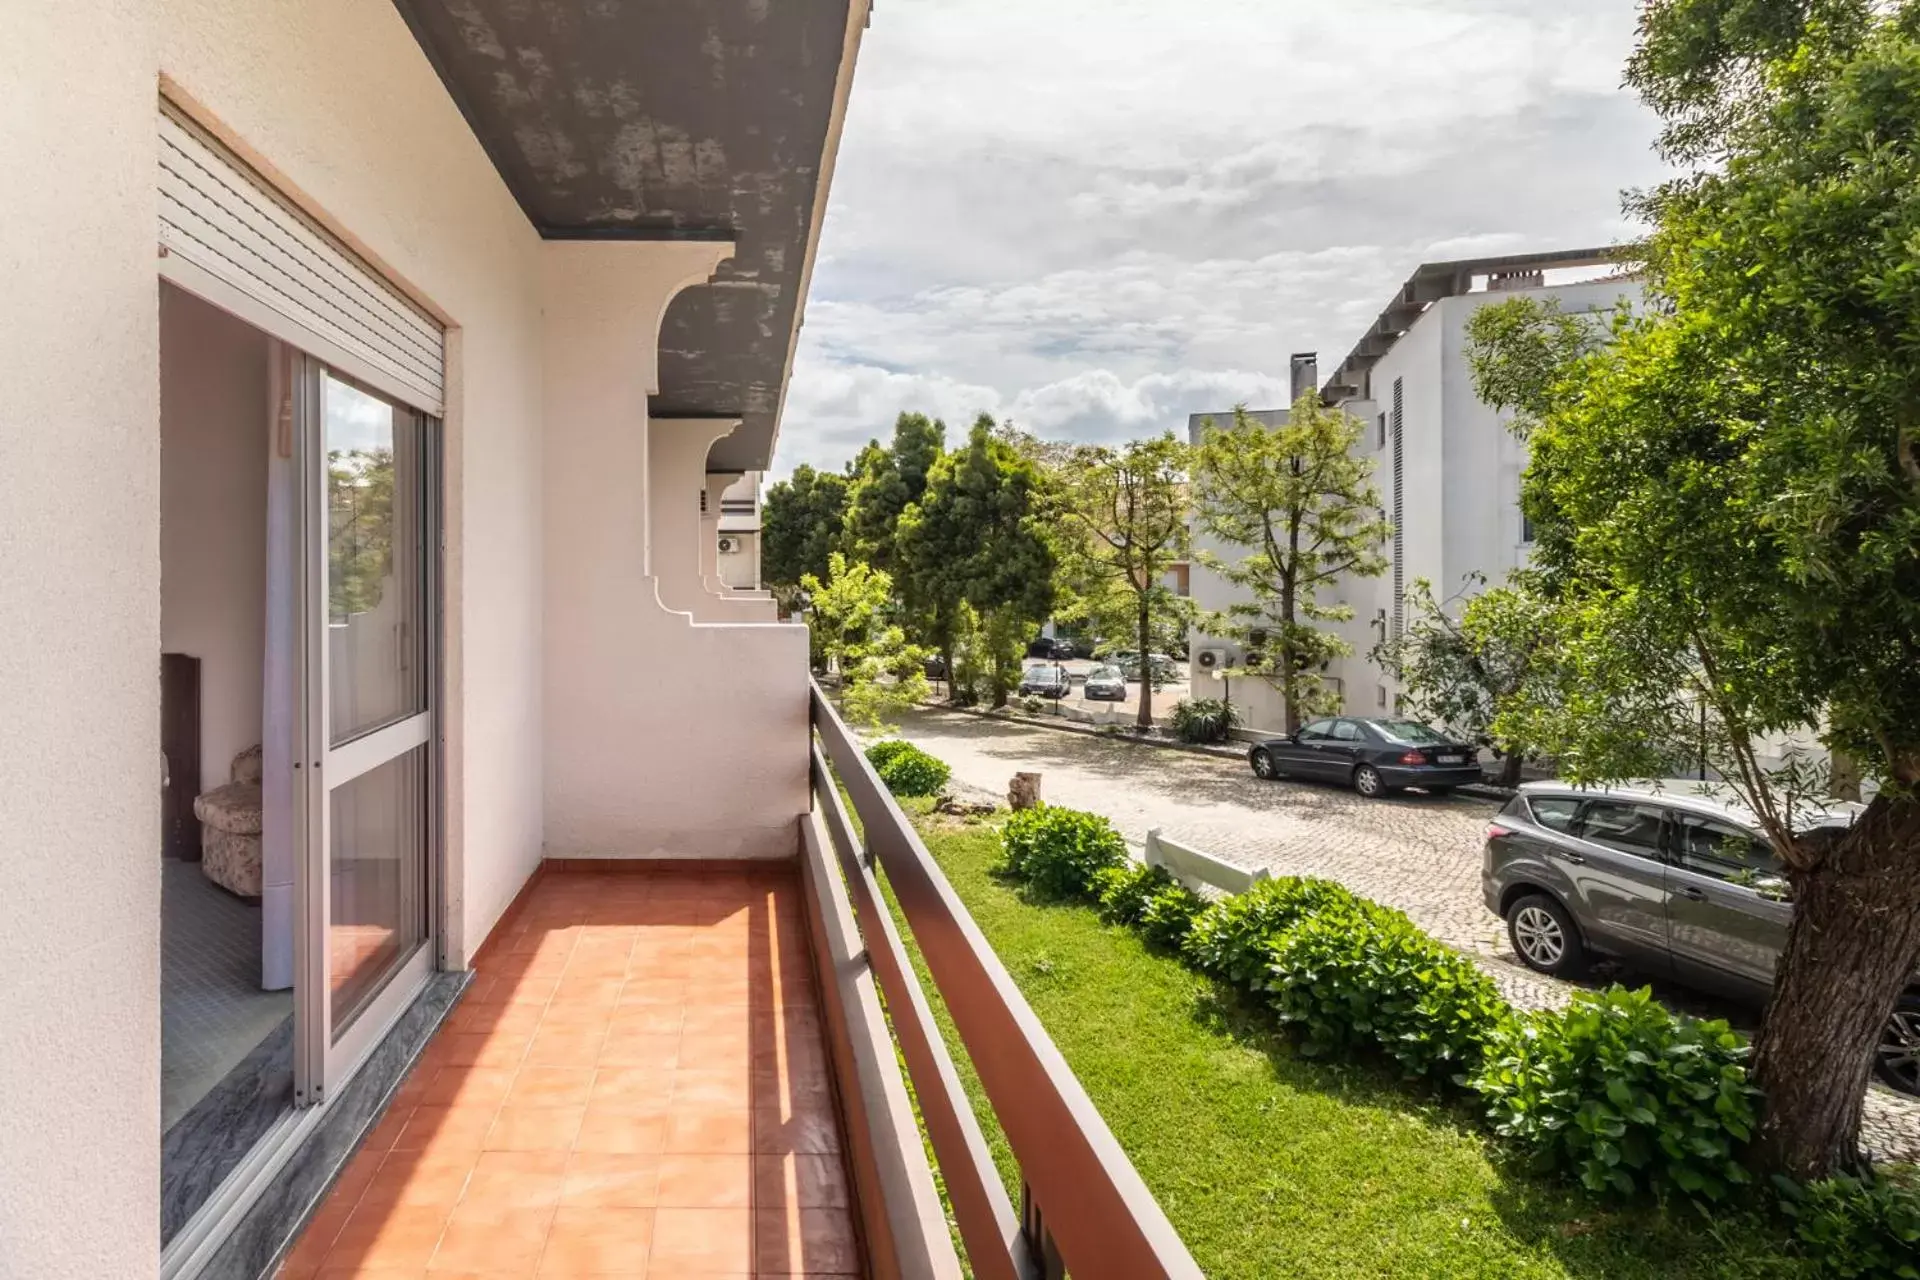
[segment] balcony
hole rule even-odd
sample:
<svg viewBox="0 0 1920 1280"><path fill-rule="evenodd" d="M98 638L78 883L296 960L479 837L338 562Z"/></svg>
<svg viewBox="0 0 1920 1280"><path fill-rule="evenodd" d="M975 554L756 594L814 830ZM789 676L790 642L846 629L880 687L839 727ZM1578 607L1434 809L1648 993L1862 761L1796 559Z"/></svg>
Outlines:
<svg viewBox="0 0 1920 1280"><path fill-rule="evenodd" d="M468 992L388 1101L384 1115L337 1176L277 1273L288 1279L361 1275L613 1276L752 1275L959 1277L962 1252L976 1277L1199 1277L1199 1270L847 730L816 688L812 693L814 811L802 825L799 862L761 867L546 862L479 956ZM977 1072L1022 1171L1018 1207L997 1174L953 1066L963 1053ZM902 945L902 927L912 932L961 1042L943 1042ZM901 913L889 910L883 876Z"/></svg>

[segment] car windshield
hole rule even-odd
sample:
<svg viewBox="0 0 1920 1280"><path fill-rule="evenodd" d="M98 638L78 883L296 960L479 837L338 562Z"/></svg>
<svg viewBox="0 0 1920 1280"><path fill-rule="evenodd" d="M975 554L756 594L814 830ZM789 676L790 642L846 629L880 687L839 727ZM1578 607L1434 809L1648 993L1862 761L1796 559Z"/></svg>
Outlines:
<svg viewBox="0 0 1920 1280"><path fill-rule="evenodd" d="M1026 678L1033 680L1048 680L1056 678L1061 668L1050 665L1036 665L1028 668L1026 672Z"/></svg>
<svg viewBox="0 0 1920 1280"><path fill-rule="evenodd" d="M1101 665L1090 670L1087 677L1088 680L1116 680L1122 678L1122 674L1117 667L1109 665Z"/></svg>
<svg viewBox="0 0 1920 1280"><path fill-rule="evenodd" d="M1374 722L1374 727L1384 736L1393 741L1410 744L1439 744L1448 741L1445 737L1424 724L1408 720L1385 720Z"/></svg>

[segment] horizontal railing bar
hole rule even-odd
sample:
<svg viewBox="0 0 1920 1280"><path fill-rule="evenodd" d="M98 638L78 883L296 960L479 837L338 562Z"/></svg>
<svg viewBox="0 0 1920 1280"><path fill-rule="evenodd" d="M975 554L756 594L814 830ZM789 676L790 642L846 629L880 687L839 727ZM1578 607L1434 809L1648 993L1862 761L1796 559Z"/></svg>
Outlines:
<svg viewBox="0 0 1920 1280"><path fill-rule="evenodd" d="M1158 1277L1200 1280L1202 1273L1025 999L816 683L811 692L814 722L830 762L862 820L867 848L883 867L923 958L1070 1273L1105 1280Z"/></svg>
<svg viewBox="0 0 1920 1280"><path fill-rule="evenodd" d="M1009 1196L1000 1182L984 1138L917 977L905 955L904 946L870 868L860 859L848 816L818 743L810 753L816 802L852 893L871 969L878 980L969 1259L979 1280L1032 1280L1032 1267L1022 1265L1027 1252Z"/></svg>
<svg viewBox="0 0 1920 1280"><path fill-rule="evenodd" d="M817 814L808 813L801 820L803 876L810 898L809 926L821 983L823 1020L843 1083L851 1167L868 1244L877 1280L960 1280L961 1270L932 1171L923 1152L911 1102L841 872L826 849Z"/></svg>

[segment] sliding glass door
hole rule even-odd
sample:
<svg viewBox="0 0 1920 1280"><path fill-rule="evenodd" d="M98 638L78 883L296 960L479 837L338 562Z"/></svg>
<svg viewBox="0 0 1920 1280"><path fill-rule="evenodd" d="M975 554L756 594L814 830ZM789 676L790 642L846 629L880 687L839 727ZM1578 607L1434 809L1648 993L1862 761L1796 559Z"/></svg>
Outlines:
<svg viewBox="0 0 1920 1280"><path fill-rule="evenodd" d="M356 1065L418 989L433 966L437 756L437 423L309 359L304 364L301 445L304 500L304 625L306 682L304 824L306 836L303 971L311 997L302 1020L310 1103L328 1095Z"/></svg>

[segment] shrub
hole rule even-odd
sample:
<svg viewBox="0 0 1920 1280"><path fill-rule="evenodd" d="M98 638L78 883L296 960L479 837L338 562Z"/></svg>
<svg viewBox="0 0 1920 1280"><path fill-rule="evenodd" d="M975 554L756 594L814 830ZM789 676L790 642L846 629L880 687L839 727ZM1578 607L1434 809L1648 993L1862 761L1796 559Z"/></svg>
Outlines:
<svg viewBox="0 0 1920 1280"><path fill-rule="evenodd" d="M1282 1021L1304 1028L1308 1052L1377 1046L1398 1062L1411 1075L1460 1080L1480 1066L1483 1045L1509 1012L1490 979L1469 960L1422 932L1403 914L1357 898L1352 904L1326 906L1275 937L1270 944L1271 1003Z"/></svg>
<svg viewBox="0 0 1920 1280"><path fill-rule="evenodd" d="M894 795L906 797L928 796L938 794L945 786L950 776L950 769L946 763L910 744L899 740L887 740L873 745L866 753L878 776ZM882 757L876 761L876 752Z"/></svg>
<svg viewBox="0 0 1920 1280"><path fill-rule="evenodd" d="M864 755L869 764L877 771L894 758L904 753L915 749L910 742L898 738L888 738L873 743L866 748Z"/></svg>
<svg viewBox="0 0 1920 1280"><path fill-rule="evenodd" d="M1045 704L1039 696L1027 695L1020 700L1020 709L1028 715L1038 715L1044 710Z"/></svg>
<svg viewBox="0 0 1920 1280"><path fill-rule="evenodd" d="M1826 1274L1848 1280L1860 1277L1896 1277L1900 1280L1920 1280L1920 1188L1884 1177L1857 1178L1841 1175L1798 1187L1781 1179L1782 1203L1794 1222L1795 1233Z"/></svg>
<svg viewBox="0 0 1920 1280"><path fill-rule="evenodd" d="M1223 899L1209 907L1196 920L1183 949L1187 960L1201 971L1253 992L1265 990L1269 983L1269 939L1311 913L1334 906L1350 906L1358 901L1354 894L1335 882L1315 878L1281 877L1256 883L1246 892Z"/></svg>
<svg viewBox="0 0 1920 1280"><path fill-rule="evenodd" d="M1756 1091L1746 1081L1747 1044L1721 1020L1704 1021L1673 1014L1654 1000L1649 989L1630 992L1616 986L1605 993L1578 992L1567 1009L1512 1018L1493 1035L1473 1087L1485 1099L1492 1128L1532 1149L1542 1164L1571 1170L1592 1191L1676 1190L1703 1200L1722 1201L1732 1186L1750 1181L1740 1156L1754 1129Z"/></svg>
<svg viewBox="0 0 1920 1280"><path fill-rule="evenodd" d="M1170 879L1148 895L1141 909L1138 927L1149 944L1172 950L1180 949L1191 932L1195 919L1208 907L1206 900L1184 885Z"/></svg>
<svg viewBox="0 0 1920 1280"><path fill-rule="evenodd" d="M1094 873L1090 880L1089 891L1096 901L1101 918L1110 923L1132 926L1138 924L1150 896L1162 887L1173 882L1164 869L1128 861L1125 865L1104 867Z"/></svg>
<svg viewBox="0 0 1920 1280"><path fill-rule="evenodd" d="M1220 699L1183 699L1176 703L1170 715L1170 723L1177 736L1183 741L1191 743L1210 743L1223 742L1228 739L1230 730L1241 722L1240 712Z"/></svg>
<svg viewBox="0 0 1920 1280"><path fill-rule="evenodd" d="M1000 870L1027 883L1040 895L1058 898L1090 896L1094 874L1104 868L1121 866L1128 860L1124 842L1104 817L1075 810L1044 805L1013 813L1002 831L1003 857Z"/></svg>

